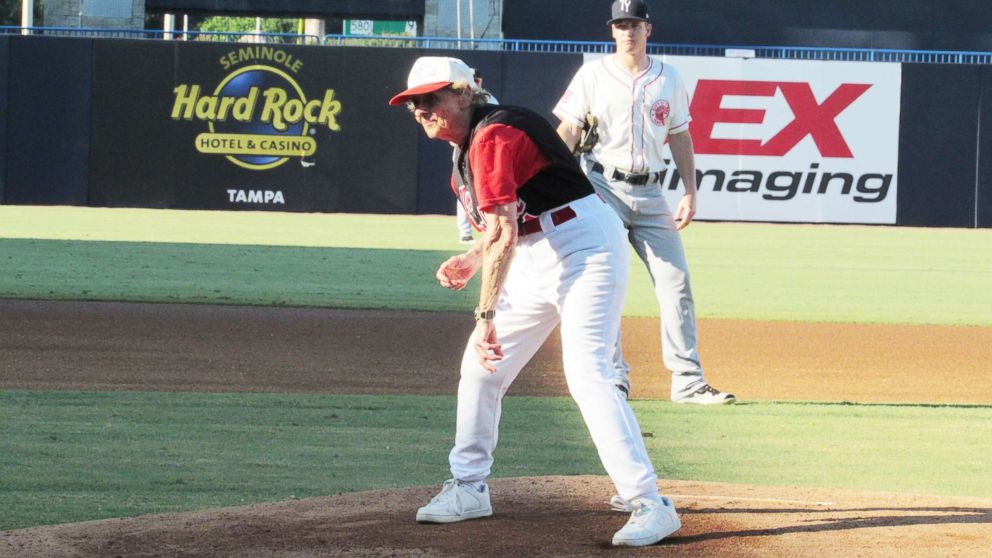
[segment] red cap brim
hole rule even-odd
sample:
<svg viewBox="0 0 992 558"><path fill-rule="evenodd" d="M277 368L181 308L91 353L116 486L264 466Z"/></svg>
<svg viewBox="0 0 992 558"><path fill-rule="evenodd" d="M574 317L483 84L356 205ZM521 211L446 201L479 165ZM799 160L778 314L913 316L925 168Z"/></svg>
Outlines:
<svg viewBox="0 0 992 558"><path fill-rule="evenodd" d="M411 97L433 92L442 89L450 84L450 82L435 82L414 87L401 92L390 99L389 104L391 107L405 103Z"/></svg>

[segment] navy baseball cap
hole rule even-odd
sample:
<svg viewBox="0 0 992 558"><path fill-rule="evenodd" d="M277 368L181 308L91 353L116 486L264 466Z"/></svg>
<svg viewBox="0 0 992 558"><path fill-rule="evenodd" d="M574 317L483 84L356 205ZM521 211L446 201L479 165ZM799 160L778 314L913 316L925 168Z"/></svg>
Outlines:
<svg viewBox="0 0 992 558"><path fill-rule="evenodd" d="M609 25L621 20L633 20L649 22L649 17L647 4L640 0L615 0L612 5L612 18L606 23Z"/></svg>

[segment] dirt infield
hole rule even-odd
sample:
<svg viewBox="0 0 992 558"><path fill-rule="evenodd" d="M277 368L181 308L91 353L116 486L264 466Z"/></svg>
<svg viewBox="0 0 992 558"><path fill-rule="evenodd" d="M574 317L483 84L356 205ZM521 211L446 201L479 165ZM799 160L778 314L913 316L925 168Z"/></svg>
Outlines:
<svg viewBox="0 0 992 558"><path fill-rule="evenodd" d="M666 481L666 492L673 496L685 526L661 544L641 549L615 549L610 546L611 534L622 526L628 515L611 511L603 496L612 492L609 481L599 476L498 479L492 481L494 517L452 525L417 525L413 519L413 509L432 495L432 487L346 494L339 496L188 513L89 522L0 533L0 555L11 557L139 557L298 558L319 556L398 557L638 556L759 557L987 557L992 539L992 500L914 496L828 490L750 487L728 484Z"/></svg>
<svg viewBox="0 0 992 558"><path fill-rule="evenodd" d="M284 392L454 394L460 352L472 323L465 315L280 308L0 300L0 389L244 391ZM229 509L35 528L0 533L0 557L161 556L280 557L325 556L593 556L623 552L609 547L609 537L626 519L603 503L613 491L602 477L548 477L493 480L495 517L449 526L418 526L412 520L413 512L437 487L363 493ZM989 404L992 382L987 360L992 328L880 326L702 320L700 326L701 350L710 382L747 400L807 400ZM662 481L664 492L673 495L686 526L661 545L634 552L651 556L892 556L915 558L935 556L988 556L992 543L992 500L867 493L835 490ZM625 319L625 351L634 368L634 398L666 397L668 380L659 374L658 323L653 319ZM513 386L511 394L565 395L558 340L553 336ZM948 377L966 389L948 389Z"/></svg>
<svg viewBox="0 0 992 558"><path fill-rule="evenodd" d="M461 353L473 323L469 314L100 302L0 301L0 389L20 389L305 392L386 394L454 394ZM700 350L709 381L745 400L777 400L991 404L992 398L989 349L992 345L992 327L911 326L700 320ZM665 398L670 381L661 373L658 320L642 318L623 319L625 355L633 367L633 398ZM566 395L558 336L553 335L512 386L510 394Z"/></svg>

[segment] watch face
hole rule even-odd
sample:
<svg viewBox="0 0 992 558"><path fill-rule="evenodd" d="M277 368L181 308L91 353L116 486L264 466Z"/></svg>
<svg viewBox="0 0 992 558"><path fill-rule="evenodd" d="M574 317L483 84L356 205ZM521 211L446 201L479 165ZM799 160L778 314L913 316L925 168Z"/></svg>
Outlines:
<svg viewBox="0 0 992 558"><path fill-rule="evenodd" d="M476 320L490 320L494 318L495 312L494 310L484 311L480 311L476 310Z"/></svg>

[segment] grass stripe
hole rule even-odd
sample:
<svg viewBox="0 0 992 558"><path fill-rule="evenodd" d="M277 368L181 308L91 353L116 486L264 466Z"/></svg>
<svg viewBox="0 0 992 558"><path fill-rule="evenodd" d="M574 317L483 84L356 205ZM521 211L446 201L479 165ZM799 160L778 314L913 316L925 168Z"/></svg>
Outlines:
<svg viewBox="0 0 992 558"><path fill-rule="evenodd" d="M447 475L446 457L453 437L455 404L452 397L10 391L0 393L0 421L5 425L4 450L0 455L0 490L6 503L0 510L0 530L45 524L309 497L351 491L437 483ZM662 401L633 402L654 462L663 478L779 485L792 485L992 497L987 447L992 446L992 407L859 405L758 403L718 408L682 406ZM509 397L505 400L501 437L494 474L499 477L559 474L604 474L574 403L568 398Z"/></svg>

